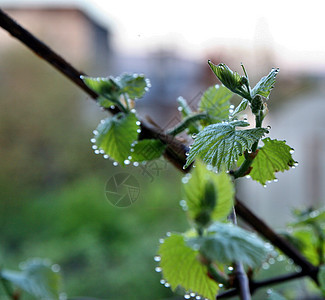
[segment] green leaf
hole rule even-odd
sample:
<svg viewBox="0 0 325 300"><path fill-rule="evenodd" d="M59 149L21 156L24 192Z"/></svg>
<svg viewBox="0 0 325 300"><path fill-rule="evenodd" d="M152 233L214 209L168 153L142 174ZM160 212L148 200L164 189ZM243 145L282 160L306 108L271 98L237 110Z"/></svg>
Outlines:
<svg viewBox="0 0 325 300"><path fill-rule="evenodd" d="M265 259L267 254L264 242L254 234L230 223L222 223L214 222L207 230L209 235L193 238L191 238L186 242L195 249L199 249L200 253L208 259L224 264L228 264L239 261L248 266L253 267L259 266Z"/></svg>
<svg viewBox="0 0 325 300"><path fill-rule="evenodd" d="M268 99L270 93L274 86L276 77L279 72L279 71L278 67L277 69L273 68L268 75L262 78L251 91L251 95L253 99L256 95L259 95Z"/></svg>
<svg viewBox="0 0 325 300"><path fill-rule="evenodd" d="M301 214L295 217L299 220L290 224L290 226L297 226L313 224L318 223L325 223L325 208L322 208L318 210L309 210L309 211L305 213L299 213Z"/></svg>
<svg viewBox="0 0 325 300"><path fill-rule="evenodd" d="M194 161L195 157L201 158L207 164L217 168L217 170L221 170L224 167L229 170L241 154L246 150L250 150L253 144L256 142L268 132L266 128L258 128L243 130L237 130L236 126L242 127L250 125L243 121L233 121L228 123L220 123L207 126L197 135L187 158L185 168L189 166Z"/></svg>
<svg viewBox="0 0 325 300"><path fill-rule="evenodd" d="M209 87L205 92L202 97L199 105L199 109L206 112L209 115L211 123L217 123L228 119L230 104L229 100L232 96L232 93L226 87L218 85L214 85L216 86Z"/></svg>
<svg viewBox="0 0 325 300"><path fill-rule="evenodd" d="M118 113L112 117L107 118L100 123L97 128L95 132L95 143L99 149L98 151L103 151L109 156L115 160L123 165L125 164L124 161L128 159L131 154L131 144L138 138L138 133L139 125L137 125L137 119L134 113L130 113L126 114L122 113Z"/></svg>
<svg viewBox="0 0 325 300"><path fill-rule="evenodd" d="M235 117L238 114L246 109L249 103L249 101L248 100L244 98L236 108L232 114L231 113L231 117Z"/></svg>
<svg viewBox="0 0 325 300"><path fill-rule="evenodd" d="M148 79L146 79L144 75L124 73L124 74L113 79L120 87L120 92L121 94L126 93L130 98L134 100L142 97L148 90L151 85Z"/></svg>
<svg viewBox="0 0 325 300"><path fill-rule="evenodd" d="M89 88L93 90L100 96L97 100L99 104L103 107L107 108L111 106L112 105L117 105L121 106L122 105L119 100L120 93L120 89L119 85L116 84L113 77L97 77L97 78L85 76L80 77Z"/></svg>
<svg viewBox="0 0 325 300"><path fill-rule="evenodd" d="M187 207L188 217L198 223L201 221L201 225L204 226L211 221L221 220L226 218L232 209L234 196L234 187L230 176L224 172L217 174L206 169L206 167L202 162L198 160L195 165L191 173L190 178L183 186ZM214 199L210 199L208 198L210 194L214 195ZM205 218L208 222L202 222ZM213 194L211 186L212 184L214 193Z"/></svg>
<svg viewBox="0 0 325 300"><path fill-rule="evenodd" d="M208 61L208 63L210 67L217 77L222 83L223 85L233 92L237 94L246 99L251 100L251 97L247 85L248 87L248 80L246 77L240 76L237 72L233 72L226 64L222 63L215 65L210 61Z"/></svg>
<svg viewBox="0 0 325 300"><path fill-rule="evenodd" d="M263 139L264 146L258 150L258 153L254 160L252 164L252 169L250 173L251 178L259 182L263 185L265 185L267 181L276 180L275 172L289 170L290 167L294 166L295 162L291 155L292 149L290 146L286 145L286 141L272 140L268 138Z"/></svg>
<svg viewBox="0 0 325 300"><path fill-rule="evenodd" d="M132 157L132 161L136 161L139 162L143 161L147 161L159 158L163 153L166 147L160 140L154 139L144 139L146 140L141 140L136 142L135 146L133 148Z"/></svg>
<svg viewBox="0 0 325 300"><path fill-rule="evenodd" d="M321 265L323 266L320 266L318 274L318 279L320 286L323 296L325 296L325 265Z"/></svg>
<svg viewBox="0 0 325 300"><path fill-rule="evenodd" d="M24 263L24 266L21 271L2 270L0 276L5 279L32 295L40 299L59 299L59 288L61 277L58 272L53 271L53 267L49 263L44 260L38 259L34 259L28 261Z"/></svg>
<svg viewBox="0 0 325 300"><path fill-rule="evenodd" d="M204 265L198 260L199 252L187 246L182 235L172 234L171 236L166 238L159 248L159 254L161 258L160 265L163 273L163 277L174 291L178 287L184 288L186 292L193 292L198 294L202 297L212 300L215 299L218 289L218 283L209 278L207 274L208 273L207 266Z"/></svg>

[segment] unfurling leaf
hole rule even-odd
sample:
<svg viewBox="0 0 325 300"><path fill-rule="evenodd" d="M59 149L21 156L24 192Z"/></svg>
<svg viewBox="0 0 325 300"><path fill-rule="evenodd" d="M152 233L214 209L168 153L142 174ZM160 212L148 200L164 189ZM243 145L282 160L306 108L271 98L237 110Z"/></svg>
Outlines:
<svg viewBox="0 0 325 300"><path fill-rule="evenodd" d="M132 161L140 162L145 161L147 161L159 158L163 153L166 147L160 140L152 139L145 139L143 140L137 141L133 148L133 151L131 155L132 157Z"/></svg>
<svg viewBox="0 0 325 300"><path fill-rule="evenodd" d="M125 73L113 79L120 87L120 92L121 94L126 93L132 100L140 98L149 90L150 84L150 80L146 79L144 75L136 74L131 74Z"/></svg>
<svg viewBox="0 0 325 300"><path fill-rule="evenodd" d="M182 287L186 292L190 291L210 300L215 299L219 287L217 282L209 278L208 273L207 266L204 265L198 260L199 252L186 245L183 235L173 234L171 236L166 238L159 248L158 254L161 256L160 266L162 270L163 277L170 286L173 291L178 287Z"/></svg>
<svg viewBox="0 0 325 300"><path fill-rule="evenodd" d="M251 267L255 267L260 265L266 257L266 248L264 242L255 235L241 228L230 223L222 223L214 222L207 230L208 234L202 237L190 238L187 242L190 246L199 249L200 253L209 260L224 264L229 264L238 261L242 262L243 264Z"/></svg>
<svg viewBox="0 0 325 300"><path fill-rule="evenodd" d="M248 100L244 98L240 103L235 109L233 113L232 112L231 117L235 117L238 114L246 109L249 103L249 101Z"/></svg>
<svg viewBox="0 0 325 300"><path fill-rule="evenodd" d="M245 76L240 76L237 72L233 72L226 64L222 63L215 65L210 61L208 61L208 63L210 67L215 74L225 87L229 88L228 89L246 99L251 100L250 91L249 93L248 84L248 80Z"/></svg>
<svg viewBox="0 0 325 300"><path fill-rule="evenodd" d="M209 225L210 221L222 220L226 218L232 209L234 194L234 187L230 176L224 172L217 174L206 169L206 167L199 159L195 164L196 166L191 173L190 178L187 183L185 183L183 187L184 189L188 215L189 219L201 226Z"/></svg>
<svg viewBox="0 0 325 300"><path fill-rule="evenodd" d="M252 170L250 173L251 178L259 182L264 185L267 181L276 180L275 172L283 172L291 167L296 163L292 157L292 148L287 145L285 141L273 140L269 138L262 139L264 146L258 150L258 153L254 160L252 164Z"/></svg>
<svg viewBox="0 0 325 300"><path fill-rule="evenodd" d="M97 100L99 104L103 107L107 108L111 106L112 105L117 105L121 106L122 105L119 100L120 92L120 86L115 82L113 77L99 77L97 78L85 76L80 77L89 88L96 92L99 96Z"/></svg>
<svg viewBox="0 0 325 300"><path fill-rule="evenodd" d="M242 121L234 121L227 123L220 123L207 126L197 135L187 158L187 161L185 167L187 167L194 161L195 157L201 158L206 164L211 165L219 170L225 167L228 171L243 152L251 149L252 145L256 142L268 132L268 130L264 128L258 128L242 130L236 130L237 126L242 127L250 125L246 122Z"/></svg>
<svg viewBox="0 0 325 300"><path fill-rule="evenodd" d="M109 156L115 160L123 165L125 160L127 160L130 155L132 155L131 150L131 144L137 139L139 126L135 114L131 113L126 114L122 113L118 113L112 117L110 117L104 120L98 126L95 132L95 143L98 148L100 148L96 151L103 151Z"/></svg>
<svg viewBox="0 0 325 300"><path fill-rule="evenodd" d="M273 68L268 75L262 78L251 91L251 97L253 98L257 95L259 95L268 99L270 93L274 86L276 77L279 72L279 71L278 67L277 69Z"/></svg>
<svg viewBox="0 0 325 300"><path fill-rule="evenodd" d="M210 124L213 123L217 123L228 119L230 105L229 101L233 94L225 87L220 85L216 85L207 89L201 98L200 104L199 105L199 109L207 113L209 117Z"/></svg>

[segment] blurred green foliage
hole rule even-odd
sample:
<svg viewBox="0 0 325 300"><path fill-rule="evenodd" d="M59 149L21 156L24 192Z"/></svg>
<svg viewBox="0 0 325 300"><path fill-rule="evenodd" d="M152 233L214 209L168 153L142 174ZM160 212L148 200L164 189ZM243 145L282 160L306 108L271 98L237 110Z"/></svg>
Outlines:
<svg viewBox="0 0 325 300"><path fill-rule="evenodd" d="M63 289L69 297L80 296L96 297L106 299L162 299L172 297L171 291L159 284L160 274L153 272L156 265L153 259L158 247L158 240L170 229L184 231L186 223L185 215L181 213L179 202L181 198L180 185L180 175L169 166L149 178L141 168L114 168L110 162L92 153L90 140L92 130L104 115L95 104L86 101L87 97L79 92L71 83L31 54L19 52L4 58L0 70L0 149L1 161L0 184L0 267L16 270L20 262L32 257L48 258L61 266L64 285ZM132 206L123 209L112 206L105 196L105 184L110 177L119 172L131 172L140 183L140 197ZM0 297L3 292L0 286Z"/></svg>

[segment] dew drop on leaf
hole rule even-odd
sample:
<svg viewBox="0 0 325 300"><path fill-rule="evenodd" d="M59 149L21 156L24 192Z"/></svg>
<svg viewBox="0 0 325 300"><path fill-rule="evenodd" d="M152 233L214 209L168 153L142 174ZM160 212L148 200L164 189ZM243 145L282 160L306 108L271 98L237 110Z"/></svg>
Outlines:
<svg viewBox="0 0 325 300"><path fill-rule="evenodd" d="M188 294L185 294L184 297L186 299L190 299L192 297Z"/></svg>
<svg viewBox="0 0 325 300"><path fill-rule="evenodd" d="M155 255L157 256L154 256L154 261L159 262L161 261L161 257L159 255Z"/></svg>
<svg viewBox="0 0 325 300"><path fill-rule="evenodd" d="M114 161L113 163L113 167L114 165L115 167L118 166L118 162Z"/></svg>
<svg viewBox="0 0 325 300"><path fill-rule="evenodd" d="M105 154L105 151L101 149L100 152L100 154Z"/></svg>
<svg viewBox="0 0 325 300"><path fill-rule="evenodd" d="M170 288L170 284L167 282L163 285L168 288L169 286Z"/></svg>
<svg viewBox="0 0 325 300"><path fill-rule="evenodd" d="M95 143L96 141L95 137L94 139L93 137L90 141L92 142L90 143Z"/></svg>
<svg viewBox="0 0 325 300"><path fill-rule="evenodd" d="M95 154L99 154L101 152L99 150L95 150L94 152Z"/></svg>
<svg viewBox="0 0 325 300"><path fill-rule="evenodd" d="M182 111L184 109L181 107L176 108L179 110L177 111Z"/></svg>
<svg viewBox="0 0 325 300"><path fill-rule="evenodd" d="M194 140L197 136L198 135L194 133L193 135L192 133L192 137Z"/></svg>
<svg viewBox="0 0 325 300"><path fill-rule="evenodd" d="M293 148L290 150L290 154L294 154L295 150Z"/></svg>
<svg viewBox="0 0 325 300"><path fill-rule="evenodd" d="M270 258L268 261L269 264L271 265L275 263L275 259L274 258Z"/></svg>
<svg viewBox="0 0 325 300"><path fill-rule="evenodd" d="M108 159L110 157L106 154L102 157L104 157L104 159Z"/></svg>
<svg viewBox="0 0 325 300"><path fill-rule="evenodd" d="M161 273L162 269L161 267L157 267L156 266L155 271L159 273L160 271Z"/></svg>
<svg viewBox="0 0 325 300"><path fill-rule="evenodd" d="M168 237L172 236L171 235L171 232L167 232L166 235Z"/></svg>
<svg viewBox="0 0 325 300"><path fill-rule="evenodd" d="M92 148L92 149L96 150L98 148L97 145L93 145Z"/></svg>
<svg viewBox="0 0 325 300"><path fill-rule="evenodd" d="M196 298L196 300L201 300L201 296L197 295Z"/></svg>
<svg viewBox="0 0 325 300"><path fill-rule="evenodd" d="M162 244L164 243L164 239L162 237L160 240L159 238L159 243Z"/></svg>
<svg viewBox="0 0 325 300"><path fill-rule="evenodd" d="M233 271L235 269L231 266L229 266L228 269L229 271Z"/></svg>
<svg viewBox="0 0 325 300"><path fill-rule="evenodd" d="M141 129L137 129L137 132L140 133L141 133Z"/></svg>
<svg viewBox="0 0 325 300"><path fill-rule="evenodd" d="M126 159L128 160L124 160L124 164L127 165L131 164L130 163L130 160Z"/></svg>
<svg viewBox="0 0 325 300"><path fill-rule="evenodd" d="M222 285L221 283L217 285L221 288L223 287L223 284Z"/></svg>
<svg viewBox="0 0 325 300"><path fill-rule="evenodd" d="M163 278L162 280L161 278L160 283L164 285L166 282Z"/></svg>
<svg viewBox="0 0 325 300"><path fill-rule="evenodd" d="M190 294L191 297L195 297L196 293L192 292Z"/></svg>
<svg viewBox="0 0 325 300"><path fill-rule="evenodd" d="M137 162L135 162L134 161L133 166L138 167L139 165L139 163Z"/></svg>
<svg viewBox="0 0 325 300"><path fill-rule="evenodd" d="M94 130L93 133L94 135L98 135L98 131L96 130Z"/></svg>
<svg viewBox="0 0 325 300"><path fill-rule="evenodd" d="M265 270L269 269L269 264L266 262L265 261L262 265L262 268Z"/></svg>

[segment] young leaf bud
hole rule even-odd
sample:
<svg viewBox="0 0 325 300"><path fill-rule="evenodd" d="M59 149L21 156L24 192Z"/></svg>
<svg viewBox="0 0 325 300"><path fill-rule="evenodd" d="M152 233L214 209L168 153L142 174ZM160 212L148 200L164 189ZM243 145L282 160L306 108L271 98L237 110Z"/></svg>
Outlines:
<svg viewBox="0 0 325 300"><path fill-rule="evenodd" d="M251 103L251 105L252 113L256 115L259 111L263 109L263 101L261 96L260 95L256 95L253 99Z"/></svg>

